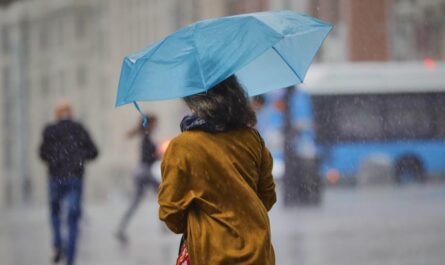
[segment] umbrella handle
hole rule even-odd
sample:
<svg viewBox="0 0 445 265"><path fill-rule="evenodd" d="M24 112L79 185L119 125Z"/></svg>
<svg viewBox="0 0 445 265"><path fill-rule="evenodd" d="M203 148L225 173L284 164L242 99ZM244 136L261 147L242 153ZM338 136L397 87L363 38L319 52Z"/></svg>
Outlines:
<svg viewBox="0 0 445 265"><path fill-rule="evenodd" d="M143 113L142 112L137 102L135 101L133 101L133 103L135 107L142 117L143 119L143 127L146 128L147 128L148 124L149 121L147 116Z"/></svg>

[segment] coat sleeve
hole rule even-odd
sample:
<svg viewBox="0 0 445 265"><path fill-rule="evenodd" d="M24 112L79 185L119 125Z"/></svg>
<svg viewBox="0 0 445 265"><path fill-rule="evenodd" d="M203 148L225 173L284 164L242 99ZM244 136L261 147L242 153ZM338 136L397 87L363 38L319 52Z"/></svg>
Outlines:
<svg viewBox="0 0 445 265"><path fill-rule="evenodd" d="M87 130L81 126L80 127L80 133L81 141L83 144L83 155L84 159L90 160L95 159L98 155L98 150L96 146L90 136Z"/></svg>
<svg viewBox="0 0 445 265"><path fill-rule="evenodd" d="M172 142L165 153L161 166L162 180L158 196L159 210L159 218L164 221L171 231L178 234L186 232L187 222L187 211L192 202L195 197L190 189L191 185L190 180L190 171L187 166L186 156L186 152L182 151L182 146Z"/></svg>
<svg viewBox="0 0 445 265"><path fill-rule="evenodd" d="M49 127L46 127L43 132L42 137L42 142L39 149L39 154L40 158L44 161L49 162L51 161L54 155L53 153L55 140L54 136L51 132Z"/></svg>
<svg viewBox="0 0 445 265"><path fill-rule="evenodd" d="M276 202L276 198L275 185L272 174L273 159L269 151L265 145L263 140L261 138L262 150L260 169L260 175L258 185L258 195L268 212Z"/></svg>

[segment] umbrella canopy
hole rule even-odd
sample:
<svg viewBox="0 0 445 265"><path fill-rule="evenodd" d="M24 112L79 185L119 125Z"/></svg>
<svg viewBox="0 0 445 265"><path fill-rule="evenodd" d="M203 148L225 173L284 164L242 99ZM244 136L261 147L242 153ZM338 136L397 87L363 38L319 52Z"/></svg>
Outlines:
<svg viewBox="0 0 445 265"><path fill-rule="evenodd" d="M138 101L158 100L179 98L206 91L227 78L234 73L250 96L260 94L275 89L302 83L309 67L317 51L328 34L332 27L329 23L304 15L288 11L277 11L246 14L200 21L183 28L140 51L126 56L123 62L117 95L116 106Z"/></svg>

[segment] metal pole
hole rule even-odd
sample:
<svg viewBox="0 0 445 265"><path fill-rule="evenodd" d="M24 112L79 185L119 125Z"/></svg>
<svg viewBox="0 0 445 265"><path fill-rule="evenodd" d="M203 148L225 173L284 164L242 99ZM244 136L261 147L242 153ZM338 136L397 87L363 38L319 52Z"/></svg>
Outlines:
<svg viewBox="0 0 445 265"><path fill-rule="evenodd" d="M284 104L283 119L283 149L285 169L284 174L283 180L284 184L283 191L284 189L284 201L285 205L290 205L298 203L297 175L297 171L295 151L295 138L294 131L292 123L292 99L294 95L295 89L294 87L287 87L284 94L283 99Z"/></svg>
<svg viewBox="0 0 445 265"><path fill-rule="evenodd" d="M28 150L29 146L28 141L29 120L28 113L29 102L28 83L28 71L27 52L26 47L28 39L28 29L29 23L24 20L20 22L18 41L16 47L16 55L19 73L17 82L18 86L18 98L17 102L18 106L18 132L19 164L18 172L21 179L21 196L24 203L28 202L31 195L31 183L29 173L29 163Z"/></svg>

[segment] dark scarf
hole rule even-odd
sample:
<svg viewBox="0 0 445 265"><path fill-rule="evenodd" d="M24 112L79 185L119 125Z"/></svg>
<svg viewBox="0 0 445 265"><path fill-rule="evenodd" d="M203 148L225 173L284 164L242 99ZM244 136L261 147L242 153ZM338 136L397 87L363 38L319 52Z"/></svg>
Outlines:
<svg viewBox="0 0 445 265"><path fill-rule="evenodd" d="M219 124L213 123L198 117L194 115L186 115L182 120L180 126L182 132L187 131L195 130L199 130L207 132L223 132L227 130L227 126L223 124Z"/></svg>

